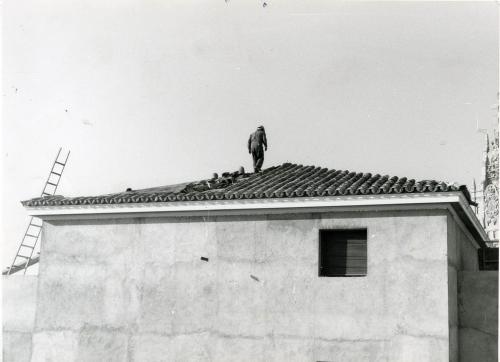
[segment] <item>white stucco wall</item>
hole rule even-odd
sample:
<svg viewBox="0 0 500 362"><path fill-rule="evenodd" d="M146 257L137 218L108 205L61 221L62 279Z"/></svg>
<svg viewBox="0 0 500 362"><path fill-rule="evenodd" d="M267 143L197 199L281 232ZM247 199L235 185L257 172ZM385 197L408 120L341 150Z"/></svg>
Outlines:
<svg viewBox="0 0 500 362"><path fill-rule="evenodd" d="M458 303L460 284L458 275L461 271L465 270L473 272L478 272L478 252L477 254L478 245L470 234L461 227L454 218L449 215L447 227L448 245L448 249L447 253L448 259L448 294L449 316L450 361L459 361L460 357L459 320Z"/></svg>
<svg viewBox="0 0 500 362"><path fill-rule="evenodd" d="M96 221L72 221L45 223L36 324L33 348L33 361L56 359L87 361L103 360L130 361L283 361L321 360L326 361L409 361L448 360L449 353L447 233L447 215L438 211L400 212L362 212L276 216L267 215L194 218L160 218ZM318 230L322 228L368 228L368 273L366 277L318 278ZM199 260L201 256L209 257L209 262Z"/></svg>
<svg viewBox="0 0 500 362"><path fill-rule="evenodd" d="M14 274L9 276L2 276L2 350L3 362L19 362L30 361L32 349L32 336L34 328L36 306L37 286L38 280L37 276L31 275Z"/></svg>

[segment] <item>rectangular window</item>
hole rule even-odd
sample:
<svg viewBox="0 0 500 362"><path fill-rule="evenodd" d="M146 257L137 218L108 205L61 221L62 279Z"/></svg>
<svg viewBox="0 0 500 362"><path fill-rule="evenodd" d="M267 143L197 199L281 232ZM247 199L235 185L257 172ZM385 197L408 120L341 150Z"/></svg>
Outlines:
<svg viewBox="0 0 500 362"><path fill-rule="evenodd" d="M320 230L319 241L319 276L331 277L338 276L365 276L367 273L367 229L343 229L341 230Z"/></svg>

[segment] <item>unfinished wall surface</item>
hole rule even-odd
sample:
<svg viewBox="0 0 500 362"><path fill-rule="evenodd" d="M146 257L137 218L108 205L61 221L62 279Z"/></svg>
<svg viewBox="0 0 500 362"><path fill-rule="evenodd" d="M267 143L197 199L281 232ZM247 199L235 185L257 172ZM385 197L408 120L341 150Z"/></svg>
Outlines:
<svg viewBox="0 0 500 362"><path fill-rule="evenodd" d="M498 362L498 271L465 271L459 273L459 323L460 357L462 362Z"/></svg>
<svg viewBox="0 0 500 362"><path fill-rule="evenodd" d="M32 342L32 337L35 319L36 300L38 279L37 276L27 275L2 276L2 314L3 332L2 337L3 349L2 353L4 362L22 362L31 360Z"/></svg>
<svg viewBox="0 0 500 362"><path fill-rule="evenodd" d="M136 219L96 221L61 221L44 224L43 258L40 267L40 285L32 361L249 361L447 361L449 357L447 279L447 216L438 212L382 212L208 217ZM368 275L364 277L318 277L318 231L322 228L368 228Z"/></svg>
<svg viewBox="0 0 500 362"><path fill-rule="evenodd" d="M459 301L459 281L458 274L463 270L478 271L477 244L469 233L462 228L451 215L449 215L447 227L448 249L447 253L448 259L448 299L449 321L449 338L450 356L449 360L454 362L460 360L459 317L458 305Z"/></svg>

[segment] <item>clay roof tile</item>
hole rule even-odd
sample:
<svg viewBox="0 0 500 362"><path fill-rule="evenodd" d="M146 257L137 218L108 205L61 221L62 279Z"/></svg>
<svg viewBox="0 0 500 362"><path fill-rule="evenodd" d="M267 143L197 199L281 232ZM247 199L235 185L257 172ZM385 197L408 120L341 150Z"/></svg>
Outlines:
<svg viewBox="0 0 500 362"><path fill-rule="evenodd" d="M401 193L462 191L467 199L471 202L469 193L465 186L451 185L433 180L423 180L417 182L413 179L401 178L393 176L367 173L359 173L346 170L339 170L285 163L279 166L274 166L264 170L260 173L252 174L227 173L227 177L194 182L118 193L99 196L83 197L66 197L59 195L36 198L22 202L24 206L92 205L99 204L144 203L187 201L219 200L227 199L229 200L265 198L333 196L338 195L359 195Z"/></svg>

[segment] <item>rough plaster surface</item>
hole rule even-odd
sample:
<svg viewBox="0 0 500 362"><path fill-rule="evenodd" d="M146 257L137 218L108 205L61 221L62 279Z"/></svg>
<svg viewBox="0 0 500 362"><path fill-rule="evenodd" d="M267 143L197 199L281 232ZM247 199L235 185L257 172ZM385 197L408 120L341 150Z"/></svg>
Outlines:
<svg viewBox="0 0 500 362"><path fill-rule="evenodd" d="M460 270L478 271L477 246L469 233L464 232L454 219L449 214L448 218L447 229L448 251L447 249L448 265L448 307L449 329L449 362L456 362L460 361L459 334L458 293L459 286L458 273Z"/></svg>
<svg viewBox="0 0 500 362"><path fill-rule="evenodd" d="M498 271L482 271L478 272L464 271L459 273L459 319L460 361L465 362L474 362L478 361L487 362L494 362L498 361Z"/></svg>
<svg viewBox="0 0 500 362"><path fill-rule="evenodd" d="M2 317L3 329L2 333L3 353L3 362L17 362L30 361L32 349L32 337L35 319L36 304L37 286L38 280L37 276L16 274L9 276L2 276Z"/></svg>
<svg viewBox="0 0 500 362"><path fill-rule="evenodd" d="M179 218L159 218L99 221L72 221L45 223L44 230L43 260L40 266L40 284L33 349L33 361L61 360L70 361L315 361L403 361L448 360L449 346L447 255L447 217L443 213L421 212L383 212L347 213ZM368 275L364 277L342 278L318 278L318 230L322 228L368 228ZM199 259L203 256L209 258L208 262Z"/></svg>

